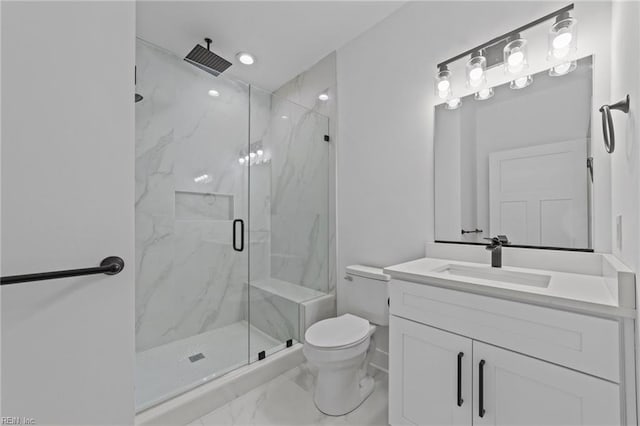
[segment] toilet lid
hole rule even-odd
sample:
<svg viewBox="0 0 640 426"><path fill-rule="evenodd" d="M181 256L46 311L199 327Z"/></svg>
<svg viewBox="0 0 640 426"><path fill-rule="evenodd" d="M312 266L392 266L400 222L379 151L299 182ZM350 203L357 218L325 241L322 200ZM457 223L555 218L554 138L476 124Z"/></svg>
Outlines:
<svg viewBox="0 0 640 426"><path fill-rule="evenodd" d="M308 328L305 334L305 340L310 344L317 347L328 348L335 348L354 344L367 337L370 329L369 321L351 314L345 314L336 318L332 318L320 321Z"/></svg>

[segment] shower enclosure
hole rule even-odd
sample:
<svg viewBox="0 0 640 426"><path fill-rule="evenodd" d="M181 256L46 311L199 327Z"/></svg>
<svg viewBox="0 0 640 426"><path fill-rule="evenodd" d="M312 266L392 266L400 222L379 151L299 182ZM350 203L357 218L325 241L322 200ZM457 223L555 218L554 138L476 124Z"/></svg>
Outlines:
<svg viewBox="0 0 640 426"><path fill-rule="evenodd" d="M223 76L215 77L194 67L173 54L139 39L137 43L137 91L144 99L136 104L136 407L139 412L240 367L266 357L300 340L300 307L302 303L328 293L329 153L325 137L329 132L328 118L270 93Z"/></svg>

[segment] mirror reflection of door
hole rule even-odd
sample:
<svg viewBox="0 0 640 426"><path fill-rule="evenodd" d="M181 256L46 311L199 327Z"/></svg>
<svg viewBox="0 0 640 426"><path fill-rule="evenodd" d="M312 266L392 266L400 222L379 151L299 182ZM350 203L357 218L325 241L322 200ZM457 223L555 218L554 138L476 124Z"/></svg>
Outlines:
<svg viewBox="0 0 640 426"><path fill-rule="evenodd" d="M588 218L587 169L586 165L587 151L587 139L541 145L492 153L489 157L490 229L490 235L504 234L515 244L557 247L588 247Z"/></svg>

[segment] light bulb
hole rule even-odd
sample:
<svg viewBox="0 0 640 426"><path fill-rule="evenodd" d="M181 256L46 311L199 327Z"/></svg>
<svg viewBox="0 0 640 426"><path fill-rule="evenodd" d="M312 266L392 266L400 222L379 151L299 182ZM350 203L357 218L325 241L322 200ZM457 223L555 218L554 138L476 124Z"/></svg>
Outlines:
<svg viewBox="0 0 640 426"><path fill-rule="evenodd" d="M577 61L567 61L569 62L564 62L556 65L549 70L549 76L560 76L565 75L575 70L577 66Z"/></svg>
<svg viewBox="0 0 640 426"><path fill-rule="evenodd" d="M325 93L321 93L318 97L319 100L323 101L327 101L329 98L328 94Z"/></svg>
<svg viewBox="0 0 640 426"><path fill-rule="evenodd" d="M212 89L208 91L209 96L214 97L218 97L220 95L218 91L214 89Z"/></svg>
<svg viewBox="0 0 640 426"><path fill-rule="evenodd" d="M475 99L480 100L485 100L490 98L494 96L494 92L492 88L484 88L480 90L474 95Z"/></svg>
<svg viewBox="0 0 640 426"><path fill-rule="evenodd" d="M516 67L522 64L523 60L524 60L524 56L523 52L520 51L516 51L511 54L508 59L508 62L511 67Z"/></svg>
<svg viewBox="0 0 640 426"><path fill-rule="evenodd" d="M513 80L510 84L510 88L513 89L522 89L528 86L532 83L533 79L531 75L529 75L525 76L519 77Z"/></svg>
<svg viewBox="0 0 640 426"><path fill-rule="evenodd" d="M249 159L249 155L247 155L244 157L245 161L248 161Z"/></svg>
<svg viewBox="0 0 640 426"><path fill-rule="evenodd" d="M483 71L481 67L476 67L472 69L471 69L469 73L469 77L471 81L479 80L481 79L483 75Z"/></svg>
<svg viewBox="0 0 640 426"><path fill-rule="evenodd" d="M447 80L442 80L438 82L437 87L440 92L446 92L449 90L450 86L450 82Z"/></svg>
<svg viewBox="0 0 640 426"><path fill-rule="evenodd" d="M250 158L254 158L256 155L256 153L254 152L250 152L249 155Z"/></svg>
<svg viewBox="0 0 640 426"><path fill-rule="evenodd" d="M244 164L245 162L245 158L242 157L238 159L238 160L240 164Z"/></svg>
<svg viewBox="0 0 640 426"><path fill-rule="evenodd" d="M461 104L461 102L460 98L452 98L446 102L445 108L451 110L457 109Z"/></svg>
<svg viewBox="0 0 640 426"><path fill-rule="evenodd" d="M571 17L569 12L564 12L556 17L556 21L550 29L548 37L548 59L552 60L563 59L567 58L576 53L577 49L577 21Z"/></svg>
<svg viewBox="0 0 640 426"><path fill-rule="evenodd" d="M570 45L572 38L572 34L569 32L565 32L557 35L553 40L552 44L555 49L562 49L567 47Z"/></svg>
<svg viewBox="0 0 640 426"><path fill-rule="evenodd" d="M505 46L503 50L503 60L505 73L510 74L520 74L524 69L528 67L527 54L528 56L528 43L526 39L520 38L520 34L514 34L508 38L509 42Z"/></svg>
<svg viewBox="0 0 640 426"><path fill-rule="evenodd" d="M570 63L564 63L554 67L554 71L555 70L557 74L565 74L568 70L570 67Z"/></svg>
<svg viewBox="0 0 640 426"><path fill-rule="evenodd" d="M257 151L257 155L260 156L262 156L264 152L262 149L258 149Z"/></svg>

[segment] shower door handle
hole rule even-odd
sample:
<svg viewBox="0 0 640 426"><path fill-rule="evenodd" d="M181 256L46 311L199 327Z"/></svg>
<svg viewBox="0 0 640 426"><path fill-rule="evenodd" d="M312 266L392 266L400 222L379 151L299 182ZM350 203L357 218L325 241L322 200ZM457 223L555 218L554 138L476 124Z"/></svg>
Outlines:
<svg viewBox="0 0 640 426"><path fill-rule="evenodd" d="M241 219L235 219L233 222L233 237L232 235L233 243L233 247L235 251L242 252L244 249L244 221ZM238 247L237 242L237 225L240 224L240 232L239 230L240 238L240 244Z"/></svg>

